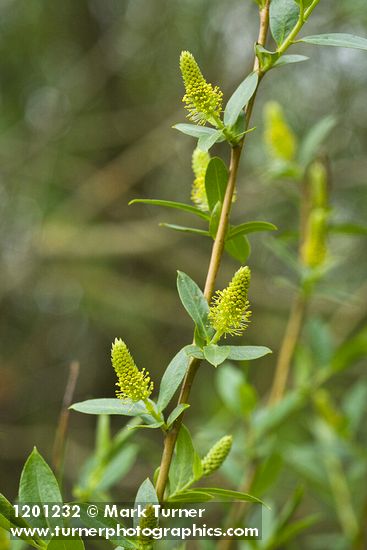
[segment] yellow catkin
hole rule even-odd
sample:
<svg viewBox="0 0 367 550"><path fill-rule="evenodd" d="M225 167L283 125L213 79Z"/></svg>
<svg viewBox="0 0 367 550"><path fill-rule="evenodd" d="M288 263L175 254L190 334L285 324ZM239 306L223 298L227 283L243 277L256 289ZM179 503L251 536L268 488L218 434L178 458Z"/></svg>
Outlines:
<svg viewBox="0 0 367 550"><path fill-rule="evenodd" d="M228 455L231 449L233 440L232 436L228 435L222 438L214 444L207 454L202 460L203 475L205 476L209 475L220 467Z"/></svg>
<svg viewBox="0 0 367 550"><path fill-rule="evenodd" d="M311 268L316 268L322 266L326 259L327 255L327 246L328 224L330 213L328 203L328 180L326 168L320 161L315 161L310 167L308 171L308 180L310 192L310 210L305 229L305 235L301 250L301 257L304 265Z"/></svg>
<svg viewBox="0 0 367 550"><path fill-rule="evenodd" d="M208 211L209 210L206 192L205 183L205 178L207 167L209 163L210 159L210 154L197 148L193 151L192 160L192 167L194 174L195 178L193 182L191 193L191 199L195 205L199 208L204 211Z"/></svg>
<svg viewBox="0 0 367 550"><path fill-rule="evenodd" d="M140 371L137 367L125 343L120 339L116 338L112 346L111 355L112 365L118 378L116 385L120 388L116 392L117 397L123 399L131 399L132 401L147 400L153 391L153 383L150 378L149 373L144 370Z"/></svg>
<svg viewBox="0 0 367 550"><path fill-rule="evenodd" d="M213 86L205 80L195 59L191 53L187 51L182 51L180 58L180 67L186 91L182 101L186 104L185 107L188 111L188 118L199 125L205 125L207 121L216 126L222 110L223 94L218 86Z"/></svg>
<svg viewBox="0 0 367 550"><path fill-rule="evenodd" d="M265 125L264 140L268 148L271 155L276 158L287 161L293 161L295 156L297 147L297 141L293 132L287 123L281 106L277 102L271 101L266 104L264 110L264 123Z"/></svg>
<svg viewBox="0 0 367 550"><path fill-rule="evenodd" d="M308 171L308 178L310 183L311 193L311 198L312 206L318 208L328 208L328 193L327 184L328 178L327 171L323 163L319 161L315 161L310 167Z"/></svg>
<svg viewBox="0 0 367 550"><path fill-rule="evenodd" d="M247 327L251 313L249 309L250 305L248 299L248 291L250 283L251 273L249 266L245 266L240 268L233 277L227 288L221 291L217 291L213 298L209 313L209 320L219 335L226 334L237 335L241 335Z"/></svg>
<svg viewBox="0 0 367 550"><path fill-rule="evenodd" d="M322 208L316 208L310 213L307 225L305 239L301 249L301 255L304 265L314 268L322 265L326 259L327 251L327 228L328 214L326 210Z"/></svg>

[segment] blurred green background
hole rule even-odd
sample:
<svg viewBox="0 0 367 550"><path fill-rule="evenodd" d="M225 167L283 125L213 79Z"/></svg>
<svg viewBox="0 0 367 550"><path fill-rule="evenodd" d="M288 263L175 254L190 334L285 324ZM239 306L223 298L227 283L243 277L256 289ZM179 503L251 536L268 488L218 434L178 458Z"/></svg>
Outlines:
<svg viewBox="0 0 367 550"><path fill-rule="evenodd" d="M127 342L139 366L148 368L157 381L174 353L191 340L192 326L180 303L175 289L176 269L184 270L202 286L205 278L211 243L194 236L183 236L158 226L159 221L187 224L185 215L142 205L127 206L130 199L144 197L189 201L192 174L190 166L193 140L171 129L172 124L186 120L181 101L183 89L177 63L181 49L192 50L209 80L221 86L227 98L251 68L257 29L256 5L249 0L65 0L56 3L37 0L2 0L0 7L1 54L0 59L0 226L1 238L0 403L1 491L14 499L22 464L34 444L49 458L71 359L80 360L81 370L74 400L114 395L114 375L109 362L110 344L117 335ZM367 162L367 54L353 50L320 48L303 45L292 50L310 56L312 61L271 72L263 82L252 122L258 129L250 135L242 162L234 218L267 220L279 226L280 237L295 229L297 222L297 194L294 182L270 182L266 177L266 155L263 143L262 105L271 98L282 104L289 123L300 139L324 115L337 115L337 124L322 148L330 157L333 183L332 204L336 221L364 223L367 215L366 186ZM319 295L312 301L311 314L326 323L336 345L363 326L366 316L366 237L336 235L329 242L334 264ZM276 354L288 314L293 289L282 281L290 272L272 253L272 235L251 235L253 279L250 296L254 318L243 342L270 346ZM364 0L322 1L307 27L306 34L330 31L367 35L367 12ZM64 481L70 486L93 444L95 418L72 413ZM195 432L221 407L210 368L206 364L198 375L188 422ZM135 437L145 445L132 475L119 487L129 497L160 457L160 435L138 433ZM269 355L251 367L251 378L261 394L266 394L271 382L275 359ZM333 383L336 398L363 373L366 365L360 362ZM225 285L238 265L226 257L220 275L219 286Z"/></svg>

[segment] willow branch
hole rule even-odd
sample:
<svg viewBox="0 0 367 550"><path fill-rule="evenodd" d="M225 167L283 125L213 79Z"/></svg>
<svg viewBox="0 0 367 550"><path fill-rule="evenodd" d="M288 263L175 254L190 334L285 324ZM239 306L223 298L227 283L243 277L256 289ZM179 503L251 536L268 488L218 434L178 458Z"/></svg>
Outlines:
<svg viewBox="0 0 367 550"><path fill-rule="evenodd" d="M225 238L228 227L233 195L236 185L239 164L246 136L246 133L243 140L236 146L231 149L231 156L229 174L224 200L217 232L213 246L207 275L204 290L204 295L209 303L214 291L216 279L220 266L225 243ZM183 418L183 413L175 422L165 438L163 452L156 487L157 496L161 502L164 498L164 494L168 479L169 471L178 434L182 424ZM193 358L190 362L188 370L182 385L178 403L187 403L193 382L200 364L200 360ZM269 22L269 12L270 0L267 0L265 5L260 11L260 21L259 28L258 43L264 47L266 40ZM256 95L256 91L248 105L246 111L246 130L249 126ZM258 87L262 76L260 72L257 58L255 58L254 65L254 70L258 72L259 76Z"/></svg>

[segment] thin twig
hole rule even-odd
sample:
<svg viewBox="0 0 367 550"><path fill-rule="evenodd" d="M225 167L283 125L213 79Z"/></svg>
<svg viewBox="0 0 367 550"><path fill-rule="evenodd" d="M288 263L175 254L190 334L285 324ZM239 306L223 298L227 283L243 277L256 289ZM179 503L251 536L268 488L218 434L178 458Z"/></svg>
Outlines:
<svg viewBox="0 0 367 550"><path fill-rule="evenodd" d="M269 398L269 406L274 405L280 401L283 397L286 387L292 360L298 341L302 327L306 308L306 298L303 292L298 292L294 299L291 307L291 311L282 342L278 357L274 379Z"/></svg>
<svg viewBox="0 0 367 550"><path fill-rule="evenodd" d="M69 415L70 413L69 408L72 403L76 385L79 374L80 366L78 361L72 361L69 367L69 372L66 386L64 394L62 406L59 418L54 442L52 460L54 470L57 477L60 478L61 474L62 466L64 455L68 425Z"/></svg>

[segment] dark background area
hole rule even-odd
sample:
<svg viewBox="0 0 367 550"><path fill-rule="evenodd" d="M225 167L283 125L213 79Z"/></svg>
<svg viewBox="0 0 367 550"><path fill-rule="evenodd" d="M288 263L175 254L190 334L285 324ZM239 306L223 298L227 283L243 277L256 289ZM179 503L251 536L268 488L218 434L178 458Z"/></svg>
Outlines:
<svg viewBox="0 0 367 550"><path fill-rule="evenodd" d="M127 206L130 199L146 197L188 201L192 179L190 164L193 140L171 129L172 124L186 120L181 101L183 89L177 63L181 49L192 50L208 79L223 88L226 98L250 70L257 31L256 5L248 0L122 0L65 0L61 2L6 0L0 4L0 231L1 235L0 402L1 491L14 499L22 464L35 443L46 458L50 456L70 361L76 358L82 366L74 400L113 396L115 379L109 360L110 346L115 336L122 337L128 344L139 366L146 367L157 381L175 352L191 340L192 326L179 301L175 287L176 269L185 271L202 286L206 275L211 243L194 236L183 236L157 226L162 221L186 224L186 215L141 205ZM289 122L300 139L323 115L336 115L338 122L324 147L331 160L333 178L332 203L336 220L364 223L366 219L367 129L367 52L298 45L291 51L311 56L311 61L270 72L262 85L252 123L258 128L250 137L242 163L234 218L267 220L276 224L283 233L294 228L297 221L297 194L293 183L272 183L265 179L266 157L263 141L262 105L271 98L282 104ZM332 284L334 294L315 298L311 307L317 316L327 320L336 343L364 321L367 292L364 237L334 236L329 242L334 263L324 287ZM254 317L243 342L271 347L276 353L283 332L292 295L291 288L278 283L288 271L271 252L271 238L265 233L251 236L252 252L249 260L253 273L250 295ZM330 31L367 35L367 13L364 0L321 1L304 34ZM67 486L74 482L80 465L93 445L95 418L72 413L65 475ZM211 369L206 365L199 374L193 396L195 411L187 419L194 430L219 407ZM132 494L142 478L151 472L152 456L160 457L160 436L138 433L136 437L147 444L133 473L123 485ZM257 362L250 373L261 395L269 389L275 360L269 356ZM224 286L238 265L227 257L220 273L219 286ZM338 382L337 392L357 374L352 372Z"/></svg>

